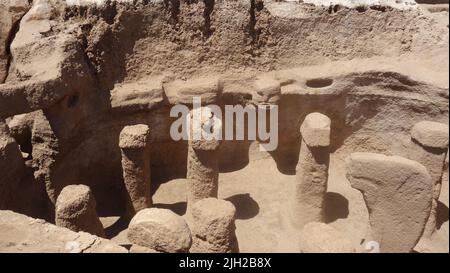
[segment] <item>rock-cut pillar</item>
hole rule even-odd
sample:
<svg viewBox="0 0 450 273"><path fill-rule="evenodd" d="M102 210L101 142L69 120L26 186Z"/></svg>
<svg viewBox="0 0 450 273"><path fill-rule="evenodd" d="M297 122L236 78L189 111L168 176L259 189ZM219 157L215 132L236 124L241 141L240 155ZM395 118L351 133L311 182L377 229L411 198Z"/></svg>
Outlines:
<svg viewBox="0 0 450 273"><path fill-rule="evenodd" d="M138 211L150 207L152 204L150 188L151 190L150 156L149 148L149 137L150 131L148 125L139 125L125 126L120 134L119 146L121 150L122 158L123 177L127 193L127 199L125 216L131 219Z"/></svg>
<svg viewBox="0 0 450 273"><path fill-rule="evenodd" d="M204 138L204 135L199 134L197 139L195 130L202 130L203 126L210 122L214 122L214 120L209 119L203 108L199 108L197 113L194 109L190 114L192 129L192 134L188 142L188 154L187 169L188 189L187 200L188 212L193 204L202 199L210 197L217 198L218 188L218 180L219 172L218 159L219 147L221 143L220 139L213 138L209 139ZM221 123L211 124L214 130L221 130ZM195 126L195 122L194 120L196 117L200 119L200 124L202 127Z"/></svg>
<svg viewBox="0 0 450 273"><path fill-rule="evenodd" d="M433 192L432 207L430 213L424 232L423 236L428 238L433 234L436 229L436 223L437 207L442 185L442 178L444 170L446 154L448 150L449 136L449 126L441 123L428 121L422 121L414 125L411 131L411 136L414 146L409 157L425 166L431 176L433 187Z"/></svg>
<svg viewBox="0 0 450 273"><path fill-rule="evenodd" d="M369 212L370 229L367 240L376 242L380 246L380 252L408 253L416 246L422 234L431 209L432 190L433 186L430 175L424 166L417 162L398 156L386 156L381 154L367 153L353 153L346 159L346 175L352 187L361 192Z"/></svg>
<svg viewBox="0 0 450 273"><path fill-rule="evenodd" d="M294 195L291 202L291 218L292 222L296 228L301 228L308 223L313 222L323 222L324 218L324 203L327 187L329 163L330 128L331 120L326 116L319 113L312 113L307 115L300 129L302 139L299 159L296 170L296 175Z"/></svg>

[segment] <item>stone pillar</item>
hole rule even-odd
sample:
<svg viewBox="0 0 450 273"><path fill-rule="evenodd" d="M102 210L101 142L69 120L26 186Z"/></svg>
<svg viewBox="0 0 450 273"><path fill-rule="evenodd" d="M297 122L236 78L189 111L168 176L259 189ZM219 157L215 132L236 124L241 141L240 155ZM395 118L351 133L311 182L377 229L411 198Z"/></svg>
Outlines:
<svg viewBox="0 0 450 273"><path fill-rule="evenodd" d="M187 199L188 213L194 203L204 198L213 197L217 197L218 189L218 177L219 173L218 160L218 152L221 141L216 139L207 140L202 137L200 139L194 140L195 132L191 132L192 134L189 140L187 167L188 191ZM199 108L202 115L199 117L202 119L201 124L202 126L211 121L204 114L203 108ZM221 130L221 124L214 124L214 130ZM191 111L190 115L191 121L195 115L195 111ZM192 120L191 125L192 130L196 130L194 125Z"/></svg>
<svg viewBox="0 0 450 273"><path fill-rule="evenodd" d="M214 198L205 198L195 203L192 208L192 228L193 242L190 251L192 253L238 253L238 246L237 239L235 235L235 223L234 225L236 209L231 202Z"/></svg>
<svg viewBox="0 0 450 273"><path fill-rule="evenodd" d="M331 120L326 116L319 113L312 113L307 115L302 125L300 130L302 137L301 148L296 173L296 179L295 190L291 208L291 219L295 227L300 228L310 222L323 222L324 218L323 212L324 202L324 198L327 190L327 186L329 162L330 128Z"/></svg>
<svg viewBox="0 0 450 273"><path fill-rule="evenodd" d="M151 186L150 161L149 148L149 135L150 131L148 125L134 125L132 126L125 126L120 134L119 147L121 148L122 158L123 177L127 193L127 200L125 216L130 219L139 211L152 205L151 194L150 190Z"/></svg>
<svg viewBox="0 0 450 273"><path fill-rule="evenodd" d="M370 233L366 241L374 241L379 244L381 252L409 253L417 244L423 232L431 209L432 191L432 185L431 178L424 166L417 162L398 156L386 156L381 154L367 153L353 153L346 159L346 175L352 187L361 191L369 213Z"/></svg>
<svg viewBox="0 0 450 273"><path fill-rule="evenodd" d="M423 121L414 125L411 132L411 136L414 146L410 154L410 158L420 163L425 166L431 176L433 187L433 195L431 212L426 225L423 236L429 239L436 229L436 212L438 201L440 195L442 183L442 177L444 170L446 154L448 149L449 139L449 126L441 123L428 121Z"/></svg>
<svg viewBox="0 0 450 273"><path fill-rule="evenodd" d="M76 232L82 231L105 238L104 230L96 211L96 203L93 195L89 187L85 185L70 185L63 188L57 199L56 206L55 221L57 226L64 227Z"/></svg>
<svg viewBox="0 0 450 273"><path fill-rule="evenodd" d="M280 82L276 80L269 77L262 77L255 81L254 84L255 91L253 94L253 100L258 104L277 104L281 97L281 86Z"/></svg>

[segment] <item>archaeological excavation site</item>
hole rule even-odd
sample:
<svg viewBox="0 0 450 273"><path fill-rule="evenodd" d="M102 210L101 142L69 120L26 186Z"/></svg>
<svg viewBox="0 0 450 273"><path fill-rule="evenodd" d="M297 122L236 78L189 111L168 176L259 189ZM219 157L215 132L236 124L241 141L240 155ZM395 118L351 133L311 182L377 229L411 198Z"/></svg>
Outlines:
<svg viewBox="0 0 450 273"><path fill-rule="evenodd" d="M449 251L449 190L448 167L449 126L449 4L447 0L0 0L0 253L191 253L300 253L445 253Z"/></svg>

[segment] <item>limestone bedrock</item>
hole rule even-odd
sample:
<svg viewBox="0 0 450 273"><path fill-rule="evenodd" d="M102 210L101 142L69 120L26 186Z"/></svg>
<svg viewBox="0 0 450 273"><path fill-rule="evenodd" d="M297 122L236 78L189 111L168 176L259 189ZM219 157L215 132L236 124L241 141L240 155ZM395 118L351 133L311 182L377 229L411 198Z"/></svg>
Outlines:
<svg viewBox="0 0 450 273"><path fill-rule="evenodd" d="M426 222L430 214L432 199L432 182L429 174L425 167L417 162L398 156L388 156L380 154L359 152L351 154L346 161L347 177L352 187L361 191L369 212L369 217L371 230L370 239L379 243L381 252L410 252L418 242L424 230Z"/></svg>

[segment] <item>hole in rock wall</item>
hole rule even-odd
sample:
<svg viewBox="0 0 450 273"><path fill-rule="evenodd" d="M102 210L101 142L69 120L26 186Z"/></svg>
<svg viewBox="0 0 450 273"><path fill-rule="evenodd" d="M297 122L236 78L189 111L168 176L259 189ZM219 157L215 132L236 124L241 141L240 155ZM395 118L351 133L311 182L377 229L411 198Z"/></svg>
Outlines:
<svg viewBox="0 0 450 273"><path fill-rule="evenodd" d="M308 80L306 82L306 86L312 88L323 88L331 86L333 83L333 79L327 78L316 78L318 79L314 79Z"/></svg>

